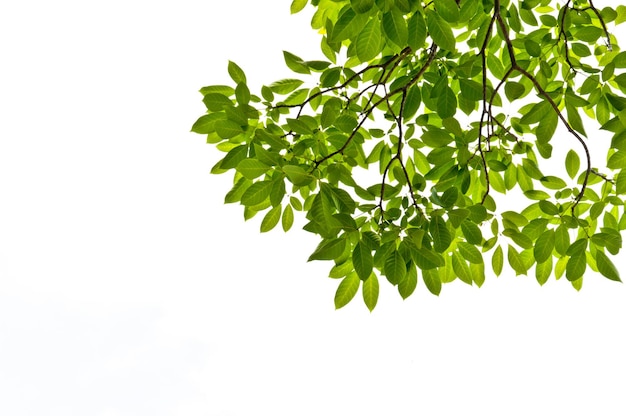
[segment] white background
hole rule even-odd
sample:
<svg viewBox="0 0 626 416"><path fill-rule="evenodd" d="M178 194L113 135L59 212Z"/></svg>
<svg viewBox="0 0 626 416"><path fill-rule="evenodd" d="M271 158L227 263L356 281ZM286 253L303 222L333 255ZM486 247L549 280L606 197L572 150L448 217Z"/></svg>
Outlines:
<svg viewBox="0 0 626 416"><path fill-rule="evenodd" d="M289 75L282 61L283 48L309 59L319 58L317 35L309 27L311 8L289 17L289 1L120 1L4 1L0 15L0 415L42 415L171 415L190 416L297 415L554 415L626 415L626 341L623 335L626 315L625 288L591 273L579 294L564 280L551 280L541 289L533 278L506 273L498 279L490 277L481 290L457 282L446 286L438 299L420 284L415 294L405 302L385 283L377 309L370 315L360 299L336 312L331 301L338 281L326 278L329 263L305 263L318 241L300 229L259 235L259 218L243 223L241 206L221 205L231 177L208 175L221 154L188 129L204 109L198 89L206 84L229 83L226 67L229 58L245 69L253 89Z"/></svg>

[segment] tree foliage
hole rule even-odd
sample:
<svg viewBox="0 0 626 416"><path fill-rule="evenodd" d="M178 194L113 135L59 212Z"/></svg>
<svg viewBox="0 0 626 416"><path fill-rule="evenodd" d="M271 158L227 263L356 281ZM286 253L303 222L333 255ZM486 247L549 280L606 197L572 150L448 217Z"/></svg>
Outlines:
<svg viewBox="0 0 626 416"><path fill-rule="evenodd" d="M262 213L261 232L269 231L280 223L285 231L291 229L295 211L306 216L305 230L318 235L321 241L308 260L331 260L330 277L340 279L334 301L339 309L360 293L371 311L378 300L380 278L384 277L405 299L413 293L420 279L429 291L438 296L443 284L458 280L481 287L488 267L499 276L506 262L517 275L534 274L539 283L564 276L578 290L589 269L618 282L621 277L611 258L619 252L626 223L623 200L626 189L626 51L621 52L611 30L626 19L626 6L597 7L592 0L431 0L293 0L292 14L310 5L315 8L311 26L321 34L321 49L326 60L306 60L286 51L283 60L294 75L262 87L258 96L250 92L243 69L231 61L227 68L234 85L212 85L201 89L208 112L194 123L192 131L203 134L226 155L212 169L213 174L234 170L234 185L224 202L243 204L245 220ZM608 140L598 136L598 130L606 131Z"/></svg>

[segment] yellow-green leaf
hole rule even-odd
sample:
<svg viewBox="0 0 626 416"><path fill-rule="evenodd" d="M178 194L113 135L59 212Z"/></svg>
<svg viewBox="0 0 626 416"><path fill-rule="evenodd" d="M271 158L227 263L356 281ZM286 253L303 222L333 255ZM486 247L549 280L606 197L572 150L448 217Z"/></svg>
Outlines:
<svg viewBox="0 0 626 416"><path fill-rule="evenodd" d="M343 279L339 285L336 291L334 299L335 308L339 309L343 307L349 303L354 297L358 291L360 284L360 280L356 273L351 273Z"/></svg>
<svg viewBox="0 0 626 416"><path fill-rule="evenodd" d="M261 233L269 231L275 227L278 223L280 219L281 215L281 205L277 205L267 212L263 219L260 228Z"/></svg>
<svg viewBox="0 0 626 416"><path fill-rule="evenodd" d="M454 51L456 41L451 26L435 12L431 10L427 10L427 28L434 42L443 50Z"/></svg>
<svg viewBox="0 0 626 416"><path fill-rule="evenodd" d="M379 295L379 283L378 278L375 273L372 273L368 279L363 282L362 291L364 302L370 311L371 312L375 307L377 303Z"/></svg>

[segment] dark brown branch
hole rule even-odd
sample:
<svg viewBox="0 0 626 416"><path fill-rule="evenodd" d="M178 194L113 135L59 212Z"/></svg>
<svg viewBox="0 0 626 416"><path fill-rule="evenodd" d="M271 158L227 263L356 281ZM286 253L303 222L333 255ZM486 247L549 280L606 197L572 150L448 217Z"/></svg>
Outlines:
<svg viewBox="0 0 626 416"><path fill-rule="evenodd" d="M322 163L331 158L343 152L355 137L358 130L362 127L369 116L373 111L376 108L383 102L397 94L407 90L420 79L426 70L431 64L436 54L437 47L434 43L431 48L431 51L426 62L417 74L405 85L397 88L388 93L383 97L378 100L368 109L361 114L362 118L352 132L344 144L340 148L326 156L315 162L313 169L314 171Z"/></svg>
<svg viewBox="0 0 626 416"><path fill-rule="evenodd" d="M380 64L370 65L355 73L341 84L321 90L307 98L306 100L299 104L280 104L271 108L295 108L300 107L296 118L300 116L303 109L310 101L329 92L344 88L353 81L358 78L371 69L377 69L381 68L384 69L395 61L400 61L410 53L411 49L407 47L399 54L393 56L385 62Z"/></svg>

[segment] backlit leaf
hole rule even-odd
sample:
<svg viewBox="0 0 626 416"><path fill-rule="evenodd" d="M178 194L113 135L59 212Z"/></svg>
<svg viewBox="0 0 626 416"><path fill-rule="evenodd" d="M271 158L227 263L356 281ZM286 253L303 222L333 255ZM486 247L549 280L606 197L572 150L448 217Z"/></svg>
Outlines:
<svg viewBox="0 0 626 416"><path fill-rule="evenodd" d="M242 83L246 84L246 77L244 71L235 63L231 61L229 61L228 66L228 72L231 78L235 83L236 84Z"/></svg>
<svg viewBox="0 0 626 416"><path fill-rule="evenodd" d="M456 41L451 26L435 12L428 9L426 22L429 33L433 40L441 49L445 50L454 51Z"/></svg>
<svg viewBox="0 0 626 416"><path fill-rule="evenodd" d="M568 259L566 270L566 277L569 281L573 281L577 280L583 276L587 266L586 256L583 251L582 253L577 253Z"/></svg>
<svg viewBox="0 0 626 416"><path fill-rule="evenodd" d="M467 243L463 242L459 242L458 245L459 252L463 257L463 258L471 263L478 264L482 264L483 260L482 256L480 252L474 245Z"/></svg>
<svg viewBox="0 0 626 416"><path fill-rule="evenodd" d="M460 11L456 1L454 0L434 0L435 8L437 12L445 21L453 23L458 21L460 18Z"/></svg>
<svg viewBox="0 0 626 416"><path fill-rule="evenodd" d="M293 0L290 7L291 14L293 14L297 13L303 9L306 5L308 1L309 0Z"/></svg>
<svg viewBox="0 0 626 416"><path fill-rule="evenodd" d="M578 155L574 150L570 150L566 156L565 164L568 175L573 179L577 174L579 170L580 166L580 159Z"/></svg>
<svg viewBox="0 0 626 416"><path fill-rule="evenodd" d="M452 240L451 234L447 228L444 220L439 216L434 216L431 221L429 230L433 238L434 248L436 252L442 252L447 249L450 244Z"/></svg>
<svg viewBox="0 0 626 416"><path fill-rule="evenodd" d="M361 281L355 273L351 273L343 279L339 285L336 291L334 300L335 308L339 309L343 307L349 303L354 297L358 291Z"/></svg>
<svg viewBox="0 0 626 416"><path fill-rule="evenodd" d="M378 277L373 272L368 279L363 282L362 291L364 302L368 308L370 312L374 309L377 303L379 294L379 284Z"/></svg>
<svg viewBox="0 0 626 416"><path fill-rule="evenodd" d="M404 279L406 275L406 264L404 259L399 251L394 250L390 252L385 261L384 271L387 278L392 284L396 284Z"/></svg>
<svg viewBox="0 0 626 416"><path fill-rule="evenodd" d="M433 269L431 270L426 270L422 272L422 278L428 290L433 294L438 296L441 293L442 284L438 271Z"/></svg>
<svg viewBox="0 0 626 416"><path fill-rule="evenodd" d="M398 291L404 300L409 297L414 291L417 285L418 278L417 277L417 271L415 265L412 263L408 270L405 278L398 283Z"/></svg>
<svg viewBox="0 0 626 416"><path fill-rule="evenodd" d="M596 263L599 272L608 279L621 282L620 276L618 270L611 260L602 251L598 250L595 255Z"/></svg>
<svg viewBox="0 0 626 416"><path fill-rule="evenodd" d="M242 204L248 206L252 206L260 204L264 201L269 198L272 186L272 181L261 181L252 184L244 193L242 196L241 201Z"/></svg>
<svg viewBox="0 0 626 416"><path fill-rule="evenodd" d="M497 246L492 256L492 267L497 277L501 274L503 266L503 258L504 260L503 251L501 247L502 246Z"/></svg>
<svg viewBox="0 0 626 416"><path fill-rule="evenodd" d="M291 228L293 224L294 220L294 216L293 209L291 205L287 204L284 209L283 211L282 218L282 227L285 232L289 231Z"/></svg>
<svg viewBox="0 0 626 416"><path fill-rule="evenodd" d="M313 253L309 257L308 261L317 260L331 260L339 258L343 253L345 249L346 245L346 240L343 238L335 238L337 239L324 240L320 243Z"/></svg>
<svg viewBox="0 0 626 416"><path fill-rule="evenodd" d="M278 223L281 217L281 205L277 205L268 211L264 217L261 224L260 229L261 233L272 230Z"/></svg>
<svg viewBox="0 0 626 416"><path fill-rule="evenodd" d="M372 272L373 268L373 258L370 249L362 242L358 242L355 246L352 255L352 261L355 270L358 276L362 281L368 278Z"/></svg>
<svg viewBox="0 0 626 416"><path fill-rule="evenodd" d="M550 258L554 249L555 243L555 234L553 230L547 230L536 240L533 252L535 258L538 263L544 262Z"/></svg>
<svg viewBox="0 0 626 416"><path fill-rule="evenodd" d="M362 62L366 62L376 57L381 52L381 42L382 38L381 34L380 23L377 19L371 19L361 31L356 41L356 50L358 58Z"/></svg>
<svg viewBox="0 0 626 416"><path fill-rule="evenodd" d="M384 14L382 20L382 27L389 40L401 49L406 47L408 39L408 31L407 24L401 11L394 9Z"/></svg>
<svg viewBox="0 0 626 416"><path fill-rule="evenodd" d="M509 263L517 275L523 275L527 274L527 269L522 257L515 249L513 246L509 245L507 254Z"/></svg>
<svg viewBox="0 0 626 416"><path fill-rule="evenodd" d="M283 79L272 83L269 87L273 93L284 95L296 90L299 86L303 84L303 81L296 79Z"/></svg>

